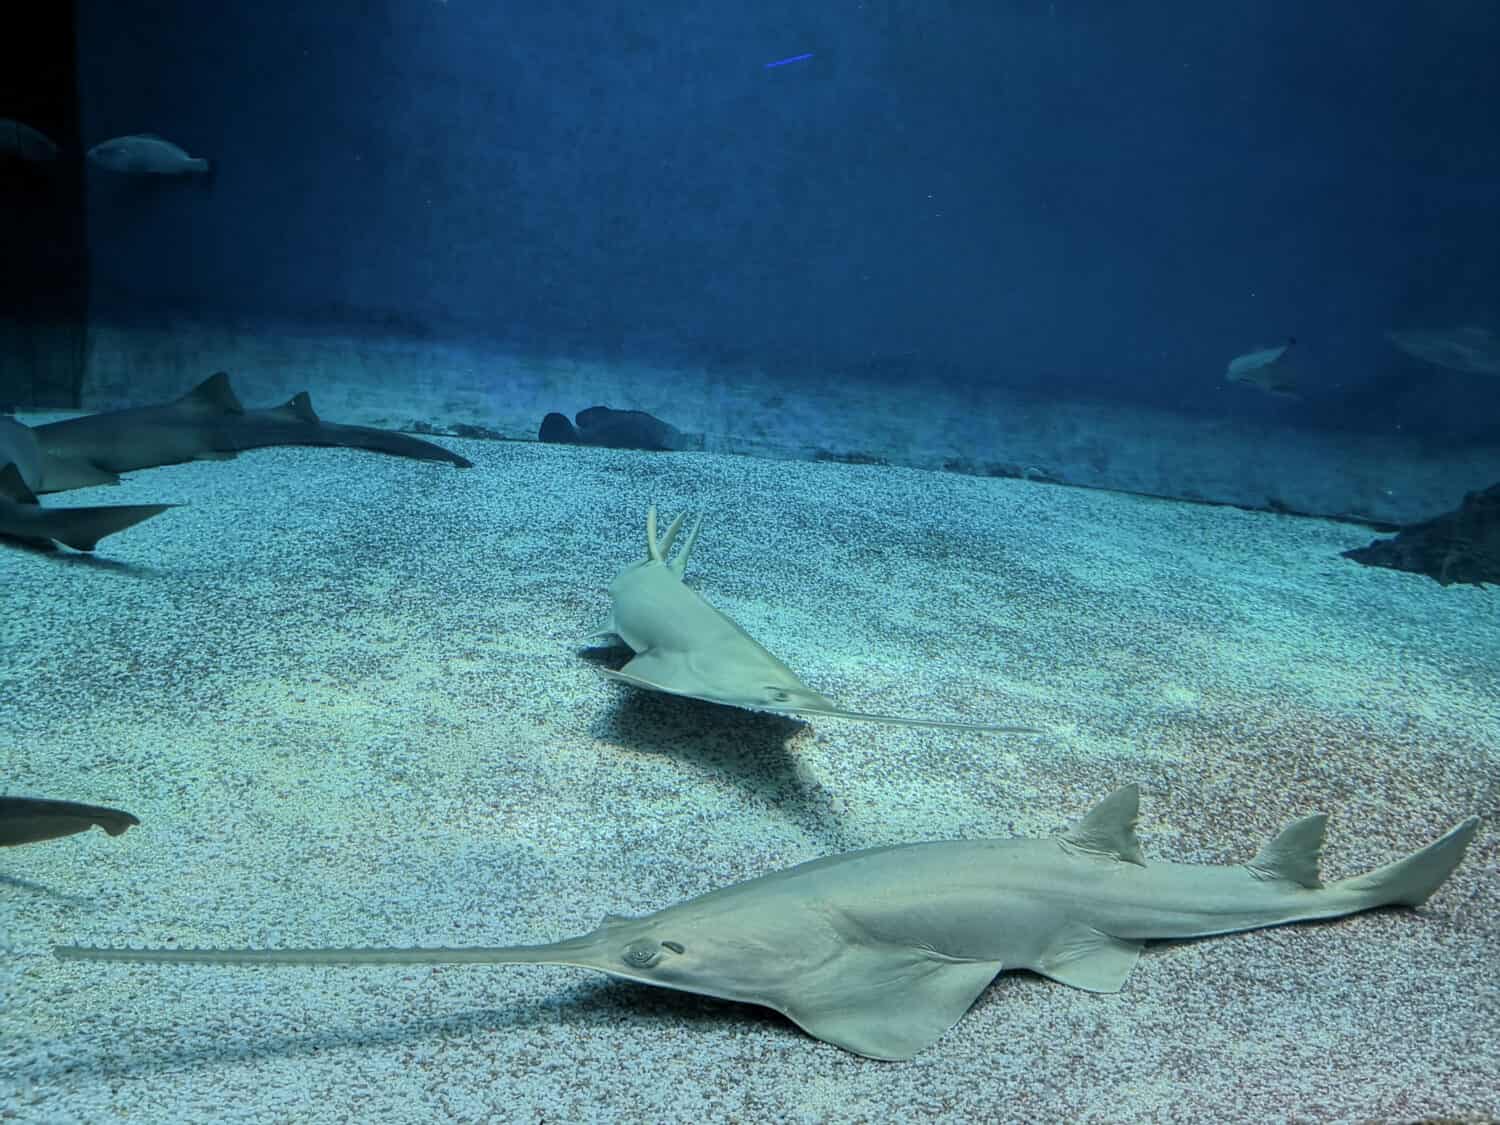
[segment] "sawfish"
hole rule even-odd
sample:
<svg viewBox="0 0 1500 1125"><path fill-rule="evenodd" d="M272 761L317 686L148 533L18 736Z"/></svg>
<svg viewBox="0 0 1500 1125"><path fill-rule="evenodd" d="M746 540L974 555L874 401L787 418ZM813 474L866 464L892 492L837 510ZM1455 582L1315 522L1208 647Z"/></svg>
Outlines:
<svg viewBox="0 0 1500 1125"><path fill-rule="evenodd" d="M247 411L232 389L226 372L217 372L180 398L168 404L100 413L37 426L32 429L43 457L40 493L118 482L120 473L198 460L228 459L245 450L273 446L335 446L357 448L423 460L445 461L467 469L471 461L432 443L401 433L374 428L324 422L315 412L307 392L301 392L279 407Z"/></svg>
<svg viewBox="0 0 1500 1125"><path fill-rule="evenodd" d="M667 558L685 517L679 515L659 539L654 504L648 511L646 525L647 557L622 571L609 586L612 607L609 621L597 638L619 637L636 655L619 670L599 668L601 675L625 685L722 704L788 715L816 715L905 726L1001 733L1046 733L1035 727L883 714L847 709L802 681L797 674L683 581L684 570L703 523L700 515L675 558Z"/></svg>
<svg viewBox="0 0 1500 1125"><path fill-rule="evenodd" d="M1388 905L1419 906L1444 883L1461 860L1479 822L1472 816L1409 856L1360 875L1324 884L1317 873L1327 817L1319 813L1295 821L1275 836L1246 864L1224 866L1145 862L1136 834L1139 788L1129 784L1104 799L1063 835L1050 839L946 841L878 847L815 860L702 895L641 918L609 916L591 933L549 944L493 947L390 949L146 949L57 946L53 952L62 959L274 965L549 964L598 970L612 977L772 1008L819 1039L875 1060L908 1060L946 1034L1002 969L1025 969L1080 989L1104 993L1120 990L1148 940L1201 937L1348 914Z"/></svg>

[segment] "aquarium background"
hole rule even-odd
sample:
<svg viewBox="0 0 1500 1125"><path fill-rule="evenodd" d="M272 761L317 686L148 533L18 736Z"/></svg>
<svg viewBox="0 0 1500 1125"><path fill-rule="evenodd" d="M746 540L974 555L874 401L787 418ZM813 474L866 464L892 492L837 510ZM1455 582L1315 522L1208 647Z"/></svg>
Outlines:
<svg viewBox="0 0 1500 1125"><path fill-rule="evenodd" d="M1398 521L1445 510L1500 471L1500 379L1428 365L1391 347L1385 332L1500 322L1497 12L1489 2L1158 5L1144 12L1107 3L513 4L442 0L221 5L77 3L81 146L122 133L155 131L214 161L212 179L162 183L87 173L89 351L79 390L92 408L162 399L221 367L268 392L302 389L365 420L482 426L509 436L533 436L542 413L602 404L651 410L727 451L880 460ZM1299 401L1225 383L1228 359L1294 337Z"/></svg>

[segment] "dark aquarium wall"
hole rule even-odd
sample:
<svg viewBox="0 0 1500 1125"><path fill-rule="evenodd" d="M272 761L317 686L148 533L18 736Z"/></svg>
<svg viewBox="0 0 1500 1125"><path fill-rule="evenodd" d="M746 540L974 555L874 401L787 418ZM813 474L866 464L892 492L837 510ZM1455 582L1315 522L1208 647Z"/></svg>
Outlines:
<svg viewBox="0 0 1500 1125"><path fill-rule="evenodd" d="M1242 5L978 2L527 4L442 0L224 5L79 1L77 26L86 142L150 131L212 161L208 175L149 178L89 172L95 384L105 398L160 375L179 388L224 360L247 374L290 365L332 387L357 377L379 386L364 398L422 388L407 417L518 428L506 410L579 409L595 403L679 412L674 421L762 446L1039 476L1251 502L1277 502L1274 474L1239 497L1201 472L1149 482L1144 461L1223 426L1244 428L1247 444L1342 442L1321 474L1387 438L1415 457L1462 448L1468 461L1436 490L1452 494L1500 438L1500 10L1487 0L1279 2ZM1321 495L1290 507L1372 509L1382 491L1359 470L1361 496ZM1226 380L1229 363L1293 339L1273 372ZM322 340L314 350L267 350L270 337ZM1041 428L1088 435L1040 440Z"/></svg>
<svg viewBox="0 0 1500 1125"><path fill-rule="evenodd" d="M78 146L79 109L73 4L46 3L29 7L23 26L10 17L0 39L0 410L29 407L77 407L84 373L84 342L88 289L83 169ZM24 123L36 134L18 132L15 123Z"/></svg>

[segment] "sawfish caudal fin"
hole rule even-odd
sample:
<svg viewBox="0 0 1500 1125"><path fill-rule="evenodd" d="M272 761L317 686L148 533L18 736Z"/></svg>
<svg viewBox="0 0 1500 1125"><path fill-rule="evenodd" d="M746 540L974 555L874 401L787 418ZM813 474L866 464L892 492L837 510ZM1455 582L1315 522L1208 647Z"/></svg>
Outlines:
<svg viewBox="0 0 1500 1125"><path fill-rule="evenodd" d="M1329 886L1328 890L1357 897L1363 904L1355 909L1366 909L1387 905L1419 906L1427 900L1449 877L1462 859L1477 829L1479 817L1470 817L1452 828L1436 841L1402 859L1382 866L1368 873L1338 881Z"/></svg>

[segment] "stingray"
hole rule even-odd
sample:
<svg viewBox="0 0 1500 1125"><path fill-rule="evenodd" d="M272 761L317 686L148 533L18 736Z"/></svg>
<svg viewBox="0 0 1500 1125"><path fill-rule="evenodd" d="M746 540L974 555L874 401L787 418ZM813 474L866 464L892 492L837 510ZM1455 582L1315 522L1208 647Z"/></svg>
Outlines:
<svg viewBox="0 0 1500 1125"><path fill-rule="evenodd" d="M101 827L109 836L117 836L141 822L135 816L122 810L74 802L36 798L0 796L0 846L10 846L42 841L85 832L95 826Z"/></svg>
<svg viewBox="0 0 1500 1125"><path fill-rule="evenodd" d="M1433 331L1391 331L1386 333L1387 339L1396 347L1407 354L1430 364L1469 374L1500 375L1500 337L1485 327L1467 325L1453 329Z"/></svg>
<svg viewBox="0 0 1500 1125"><path fill-rule="evenodd" d="M1145 862L1136 835L1138 792L1134 785L1118 789L1059 838L930 842L874 848L816 860L720 889L640 918L608 916L594 932L550 944L500 947L388 949L144 949L59 946L53 952L62 959L281 965L552 964L597 970L617 978L772 1008L814 1037L866 1057L908 1060L952 1029L1001 970L1026 969L1081 990L1119 992L1148 940L1200 937L1343 915L1387 905L1418 906L1437 890L1459 863L1479 821L1472 816L1420 851L1370 872L1324 885L1317 874L1327 817L1313 814L1288 825L1245 864L1229 866Z"/></svg>
<svg viewBox="0 0 1500 1125"><path fill-rule="evenodd" d="M623 571L609 586L613 613L601 636L621 638L636 654L621 670L598 669L605 677L630 686L727 705L782 714L829 716L898 725L1010 733L1045 733L1038 728L878 714L846 709L802 682L795 673L683 582L683 573L701 526L701 515L674 560L666 561L684 518L681 514L658 540L655 506L650 507L647 518L647 558Z"/></svg>
<svg viewBox="0 0 1500 1125"><path fill-rule="evenodd" d="M1225 376L1228 381L1254 387L1271 395L1292 398L1299 398L1294 380L1288 374L1283 362L1289 350L1295 343L1295 338L1289 337L1286 343L1275 347L1267 348L1236 357L1229 362Z"/></svg>
<svg viewBox="0 0 1500 1125"><path fill-rule="evenodd" d="M460 467L471 467L469 460L425 440L381 429L324 422L317 415L306 392L299 393L283 405L265 410L246 410L233 391L227 374L219 371L180 398L168 404L101 413L38 426L32 430L43 456L41 493L118 482L119 473L192 461L230 459L241 451L270 446L336 446L362 449L423 460L446 461Z"/></svg>
<svg viewBox="0 0 1500 1125"><path fill-rule="evenodd" d="M539 431L539 440L548 443L575 444L650 451L702 450L704 443L703 435L686 433L646 412L614 409L604 406L593 406L576 414L576 426L560 413L549 413L544 418Z"/></svg>
<svg viewBox="0 0 1500 1125"><path fill-rule="evenodd" d="M35 494L43 480L44 458L33 430L11 419L0 417L0 535L50 550L55 540L81 551L92 551L101 539L161 513L174 505L116 505L53 508L40 506Z"/></svg>

